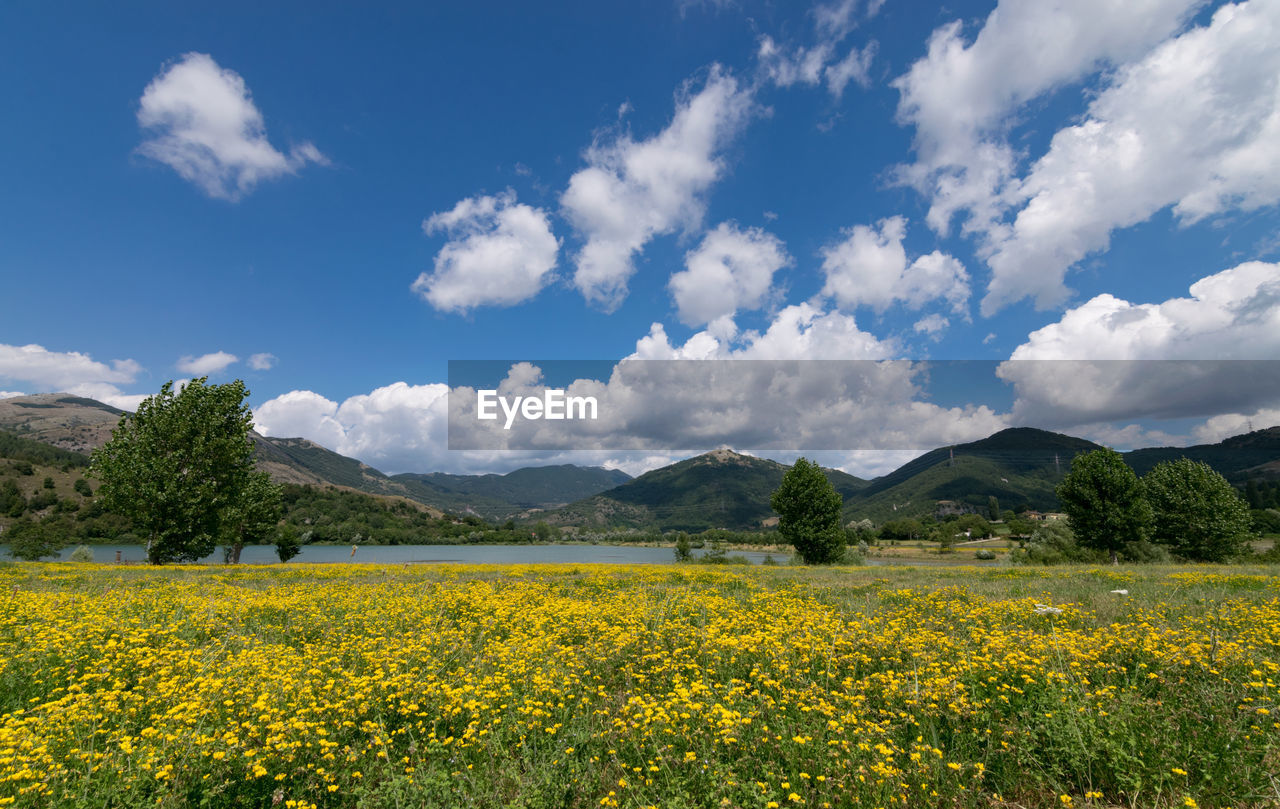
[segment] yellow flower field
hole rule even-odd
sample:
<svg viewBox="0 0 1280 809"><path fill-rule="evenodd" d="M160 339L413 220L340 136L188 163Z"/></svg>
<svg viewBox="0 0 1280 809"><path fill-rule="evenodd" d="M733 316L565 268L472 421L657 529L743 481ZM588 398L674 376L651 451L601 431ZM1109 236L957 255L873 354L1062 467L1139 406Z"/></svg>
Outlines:
<svg viewBox="0 0 1280 809"><path fill-rule="evenodd" d="M848 807L1275 806L1280 800L1280 717L1275 699L1280 660L1280 576L1227 569L764 569L657 566L284 566L166 569L28 564L0 566L0 806L111 806Z"/></svg>

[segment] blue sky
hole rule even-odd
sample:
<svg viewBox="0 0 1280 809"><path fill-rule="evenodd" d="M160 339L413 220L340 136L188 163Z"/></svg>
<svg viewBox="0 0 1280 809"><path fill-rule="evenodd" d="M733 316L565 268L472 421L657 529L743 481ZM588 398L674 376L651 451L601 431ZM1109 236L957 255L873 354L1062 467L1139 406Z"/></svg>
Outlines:
<svg viewBox="0 0 1280 809"><path fill-rule="evenodd" d="M1276 0L1079 2L1060 9L1027 0L925 6L900 2L760 3L729 2L501 4L371 9L355 4L228 4L196 12L159 4L9 4L0 10L0 65L8 79L7 127L0 128L0 268L0 394L71 390L128 407L172 378L246 379L261 430L306 436L386 470L499 470L555 460L610 463L634 472L704 446L655 446L650 453L449 452L443 437L448 360L698 359L1272 360L1280 354L1280 12ZM1206 399L1188 416L1163 422L1114 392L1190 384L1158 363L1085 392L1036 362L1007 366L1000 392L959 404L954 390L913 411L910 384L867 406L865 429L909 410L916 422L889 422L921 446L976 438L1010 423L1051 427L1119 446L1211 440L1280 420L1280 404L1266 391L1247 401ZM902 457L830 453L824 460L867 474Z"/></svg>

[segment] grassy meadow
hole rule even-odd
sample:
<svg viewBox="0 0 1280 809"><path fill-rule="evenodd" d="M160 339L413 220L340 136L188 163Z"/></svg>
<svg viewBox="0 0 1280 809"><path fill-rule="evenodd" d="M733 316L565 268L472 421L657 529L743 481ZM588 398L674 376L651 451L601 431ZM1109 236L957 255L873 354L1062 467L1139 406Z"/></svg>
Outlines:
<svg viewBox="0 0 1280 809"><path fill-rule="evenodd" d="M1275 807L1280 769L1280 578L1265 568L715 568L699 566L315 566L155 569L64 564L0 564L0 804L27 807L456 807Z"/></svg>

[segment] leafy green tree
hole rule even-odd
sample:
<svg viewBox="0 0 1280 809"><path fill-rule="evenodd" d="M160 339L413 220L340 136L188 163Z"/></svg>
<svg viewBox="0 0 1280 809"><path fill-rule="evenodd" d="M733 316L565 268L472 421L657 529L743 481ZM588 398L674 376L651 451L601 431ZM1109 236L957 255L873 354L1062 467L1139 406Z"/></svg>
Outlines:
<svg viewBox="0 0 1280 809"><path fill-rule="evenodd" d="M27 501L14 481L6 479L0 486L0 515L12 517L19 517L27 510Z"/></svg>
<svg viewBox="0 0 1280 809"><path fill-rule="evenodd" d="M1096 553L1078 545L1076 537L1070 526L1062 521L1051 521L1037 525L1025 546L1012 554L1011 558L1015 563L1048 565L1064 563L1096 561Z"/></svg>
<svg viewBox="0 0 1280 809"><path fill-rule="evenodd" d="M924 532L924 525L916 518L904 518L885 522L881 527L879 533L881 539L907 541L921 537Z"/></svg>
<svg viewBox="0 0 1280 809"><path fill-rule="evenodd" d="M94 554L92 549L86 545L80 545L70 554L69 561L79 563L90 563L94 562Z"/></svg>
<svg viewBox="0 0 1280 809"><path fill-rule="evenodd" d="M288 524L283 524L279 529L276 536L275 545L277 556L282 564L295 557L300 553L304 538L300 536L296 528Z"/></svg>
<svg viewBox="0 0 1280 809"><path fill-rule="evenodd" d="M219 539L245 522L247 492L252 491L254 466L253 449L248 437L252 417L244 401L248 394L243 381L211 386L203 376L188 383L180 392L175 392L173 382L165 382L159 393L144 400L134 415L123 415L109 442L92 453L90 475L102 481L98 493L105 507L131 519L135 530L145 538L149 562L156 564L198 560L212 553Z"/></svg>
<svg viewBox="0 0 1280 809"><path fill-rule="evenodd" d="M23 518L13 523L2 536L8 545L10 554L17 558L29 561L37 561L44 557L57 555L63 544L60 532L44 522Z"/></svg>
<svg viewBox="0 0 1280 809"><path fill-rule="evenodd" d="M1070 471L1056 489L1057 494L1078 543L1083 547L1109 552L1112 563L1118 562L1118 554L1130 543L1143 542L1151 535L1152 509L1144 494L1142 483L1118 453L1110 449L1101 449L1075 456Z"/></svg>
<svg viewBox="0 0 1280 809"><path fill-rule="evenodd" d="M1251 524L1250 528L1253 533L1260 536L1267 535L1280 535L1280 512L1273 509L1256 509L1251 511Z"/></svg>
<svg viewBox="0 0 1280 809"><path fill-rule="evenodd" d="M1143 479L1147 497L1154 511L1153 541L1167 546L1175 555L1189 560L1209 562L1222 562L1245 552L1250 531L1250 516L1248 506L1223 476L1204 463L1182 458L1157 464Z"/></svg>
<svg viewBox="0 0 1280 809"><path fill-rule="evenodd" d="M675 560L678 562L689 562L692 558L692 544L689 535L685 532L680 532L677 536L674 551Z"/></svg>
<svg viewBox="0 0 1280 809"><path fill-rule="evenodd" d="M779 516L779 532L783 539L793 545L805 564L827 564L839 561L844 555L846 536L841 523L842 498L823 473L819 465L801 457L785 474L780 486L771 497L771 506Z"/></svg>
<svg viewBox="0 0 1280 809"><path fill-rule="evenodd" d="M988 499L988 518L992 521L997 521L1001 519L1001 513L999 501L997 497L991 494Z"/></svg>
<svg viewBox="0 0 1280 809"><path fill-rule="evenodd" d="M253 471L249 475L241 496L228 506L223 517L225 540L228 544L230 551L227 561L231 564L238 564L243 547L247 544L256 544L266 541L273 533L282 516L281 487L272 483L266 472Z"/></svg>
<svg viewBox="0 0 1280 809"><path fill-rule="evenodd" d="M967 531L970 539L981 539L992 535L994 530L990 523L978 513L961 515L957 520L946 525L949 534L962 534Z"/></svg>
<svg viewBox="0 0 1280 809"><path fill-rule="evenodd" d="M91 497L93 492L88 481L83 478L77 478L74 482L73 487L74 491L85 497Z"/></svg>

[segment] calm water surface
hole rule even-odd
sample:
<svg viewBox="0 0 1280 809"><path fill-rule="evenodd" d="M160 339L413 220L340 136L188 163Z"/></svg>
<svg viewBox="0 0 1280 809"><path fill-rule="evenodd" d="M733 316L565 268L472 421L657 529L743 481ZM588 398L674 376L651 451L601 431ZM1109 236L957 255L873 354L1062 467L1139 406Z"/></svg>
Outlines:
<svg viewBox="0 0 1280 809"><path fill-rule="evenodd" d="M350 546L312 546L307 546L289 563L364 563L393 564L427 562L446 562L488 564L572 563L661 564L675 563L673 549L629 546L593 545L433 545L359 546L353 556ZM115 563L119 551L122 562L141 562L146 560L145 548L137 545L93 545L94 562ZM241 562L252 564L279 564L274 546L248 546L242 550ZM768 553L729 551L730 555L743 555L754 564L760 564ZM209 564L221 564L223 556L220 550L200 561ZM61 558L68 558L75 547L67 547L61 553ZM772 554L780 562L785 562L790 554ZM698 556L705 551L693 550Z"/></svg>

